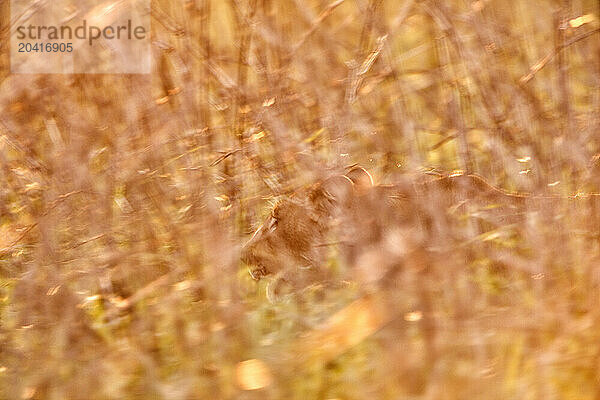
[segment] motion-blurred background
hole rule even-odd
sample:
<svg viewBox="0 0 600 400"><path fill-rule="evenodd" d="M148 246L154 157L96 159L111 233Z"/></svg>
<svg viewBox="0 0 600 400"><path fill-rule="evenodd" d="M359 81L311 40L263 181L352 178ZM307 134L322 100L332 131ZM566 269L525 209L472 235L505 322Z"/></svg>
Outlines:
<svg viewBox="0 0 600 400"><path fill-rule="evenodd" d="M600 399L600 201L594 197L566 198L579 193L600 192L600 12L597 0L480 0L476 1L396 0L152 0L152 73L148 75L11 75L8 47L11 26L10 1L0 2L0 399L510 399ZM472 223L446 227L455 241L430 276L411 277L399 292L395 319L373 315L356 283L291 297L273 304L264 296L268 279L255 283L239 260L239 250L279 197L355 163L364 166L380 184L432 170L477 172L492 184L511 191L560 196L539 209L526 210L520 222L473 230L477 209L455 217ZM423 309L422 291L432 293L429 309ZM75 1L65 13L84 12Z"/></svg>

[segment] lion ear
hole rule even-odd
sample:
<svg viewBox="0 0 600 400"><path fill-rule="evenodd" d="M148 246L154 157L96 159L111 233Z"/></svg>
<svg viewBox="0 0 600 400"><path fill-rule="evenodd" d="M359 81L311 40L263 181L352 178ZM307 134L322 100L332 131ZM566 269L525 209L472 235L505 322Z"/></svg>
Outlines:
<svg viewBox="0 0 600 400"><path fill-rule="evenodd" d="M333 177L329 178L321 184L321 188L325 193L327 197L338 202L342 202L350 197L354 189L354 182L348 177L344 175L338 175Z"/></svg>
<svg viewBox="0 0 600 400"><path fill-rule="evenodd" d="M337 175L326 180L316 186L311 192L310 199L317 212L325 212L330 214L336 205L344 204L352 195L354 188L353 189L354 184L351 179L343 175Z"/></svg>
<svg viewBox="0 0 600 400"><path fill-rule="evenodd" d="M361 191L365 190L374 186L373 178L369 172L361 166L356 165L351 167L345 176L352 181L354 185L356 190Z"/></svg>

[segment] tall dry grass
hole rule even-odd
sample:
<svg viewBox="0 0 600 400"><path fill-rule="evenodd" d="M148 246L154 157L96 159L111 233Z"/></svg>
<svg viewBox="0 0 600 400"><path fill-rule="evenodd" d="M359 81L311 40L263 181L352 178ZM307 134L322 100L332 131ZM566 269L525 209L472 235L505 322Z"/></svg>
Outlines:
<svg viewBox="0 0 600 400"><path fill-rule="evenodd" d="M268 211L270 201L357 162L384 183L432 169L474 171L505 190L560 196L599 191L600 72L599 7L595 0L434 1L350 0L152 1L153 71L151 75L12 75L8 69L9 0L0 1L0 330L0 399L252 399L256 398L425 399L600 399L599 215L597 198L558 198L524 210L520 223L492 225L474 209L455 217L456 225L440 226L431 246L443 251L426 277L407 274L395 297L395 319L370 315L352 302L362 294L353 284L272 304L265 299L265 282L254 283L238 260L240 246ZM372 321L358 341L321 336L322 323L336 313ZM361 326L351 322L338 328L348 336ZM447 213L431 204L430 213ZM306 337L328 342L314 345ZM582 15L594 16L580 26Z"/></svg>

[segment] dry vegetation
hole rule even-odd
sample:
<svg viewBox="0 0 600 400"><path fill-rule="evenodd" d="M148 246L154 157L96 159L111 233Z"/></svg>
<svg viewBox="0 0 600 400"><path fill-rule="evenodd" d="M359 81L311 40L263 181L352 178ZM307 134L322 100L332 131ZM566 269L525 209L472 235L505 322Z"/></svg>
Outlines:
<svg viewBox="0 0 600 400"><path fill-rule="evenodd" d="M600 198L573 194L600 192L600 12L597 0L480 0L476 1L322 0L152 0L153 71L151 75L10 75L8 51L9 0L0 3L0 399L463 399L600 399ZM421 176L428 170L477 172L495 187L557 198L521 207L518 220L502 223L487 220L485 211L496 206L492 201L447 209L432 201L423 207L437 224L428 238L432 260L425 273L414 272L420 257L408 258L395 289L365 288L355 282L325 288L314 285L273 304L264 296L269 279L254 282L239 259L241 247L279 198L356 163L366 167L381 184ZM334 253L327 265L339 267Z"/></svg>

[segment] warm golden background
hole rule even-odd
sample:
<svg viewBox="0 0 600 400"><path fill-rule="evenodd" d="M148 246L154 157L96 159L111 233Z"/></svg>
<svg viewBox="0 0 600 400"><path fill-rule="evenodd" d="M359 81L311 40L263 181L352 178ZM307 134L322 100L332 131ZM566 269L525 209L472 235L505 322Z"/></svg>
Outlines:
<svg viewBox="0 0 600 400"><path fill-rule="evenodd" d="M253 282L239 259L239 249L278 197L356 162L370 170L378 182L392 183L400 176L434 169L474 171L504 189L541 194L565 195L600 191L600 12L597 0L421 0L216 0L152 0L153 70L152 75L10 75L8 48L10 19L9 0L0 0L0 399L600 399L600 202L595 198L554 200L541 209L527 210L522 222L497 226L469 238L471 224L451 226L457 252L450 252L429 277L416 277L398 292L397 309L385 315L353 285L290 297L273 305L265 297L266 281ZM422 307L422 291L432 294L428 310ZM462 220L477 221L477 212L462 214Z"/></svg>

